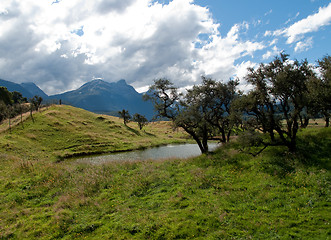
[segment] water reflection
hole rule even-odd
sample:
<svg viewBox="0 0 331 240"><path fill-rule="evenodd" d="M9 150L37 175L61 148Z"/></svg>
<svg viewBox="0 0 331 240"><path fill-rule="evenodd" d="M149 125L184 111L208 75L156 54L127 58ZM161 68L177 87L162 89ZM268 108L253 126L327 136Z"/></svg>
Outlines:
<svg viewBox="0 0 331 240"><path fill-rule="evenodd" d="M94 156L84 157L77 160L78 162L99 164L108 162L113 161L127 161L146 160L150 160L148 159L154 160L174 158L187 158L201 155L201 152L197 144L177 144L175 145L170 145L134 151L110 154L106 155ZM208 143L209 148L210 152L216 149L220 145L217 143Z"/></svg>

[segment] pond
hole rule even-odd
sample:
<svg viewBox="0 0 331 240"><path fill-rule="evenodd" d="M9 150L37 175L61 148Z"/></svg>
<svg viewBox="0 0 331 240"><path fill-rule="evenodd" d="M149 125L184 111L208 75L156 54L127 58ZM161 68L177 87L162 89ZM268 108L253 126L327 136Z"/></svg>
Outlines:
<svg viewBox="0 0 331 240"><path fill-rule="evenodd" d="M180 158L182 159L197 156L201 154L200 150L197 144L178 144L174 145L168 145L159 147L149 148L144 150L128 151L129 152L114 153L105 155L101 155L84 157L77 159L78 162L83 163L88 163L99 164L108 162L113 161L125 161L148 160L155 160L175 158ZM221 145L218 143L208 143L209 149L211 152Z"/></svg>

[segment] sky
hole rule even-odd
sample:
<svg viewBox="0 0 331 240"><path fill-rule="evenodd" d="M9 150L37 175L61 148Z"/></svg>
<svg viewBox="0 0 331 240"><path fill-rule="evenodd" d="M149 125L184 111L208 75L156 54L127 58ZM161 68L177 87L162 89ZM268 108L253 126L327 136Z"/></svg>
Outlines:
<svg viewBox="0 0 331 240"><path fill-rule="evenodd" d="M331 2L327 0L249 0L170 0L23 0L0 0L0 78L17 83L26 82L33 82L50 95L76 89L85 83L95 79L102 79L109 82L115 82L123 78L138 91L143 93L157 78L168 78L178 87L183 89L201 83L201 75L225 82L232 78L240 78L240 88L245 89L246 85L244 77L248 67L255 67L262 63L268 63L283 50L293 59L302 60L306 58L312 64L331 52Z"/></svg>

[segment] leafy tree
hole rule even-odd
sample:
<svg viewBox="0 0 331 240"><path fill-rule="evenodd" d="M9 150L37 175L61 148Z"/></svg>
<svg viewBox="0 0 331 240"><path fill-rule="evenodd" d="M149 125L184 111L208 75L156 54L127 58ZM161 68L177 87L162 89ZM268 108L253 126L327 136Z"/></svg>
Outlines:
<svg viewBox="0 0 331 240"><path fill-rule="evenodd" d="M233 128L240 122L240 117L237 113L236 109L234 109L232 105L234 101L240 94L236 91L236 87L240 84L238 80L231 80L226 83L218 82L209 78L202 77L203 83L199 86L194 86L192 90L189 90L186 99L194 97L198 99L199 105L203 108L204 116L205 120L211 125L216 128L216 134L221 134L221 142L228 142Z"/></svg>
<svg viewBox="0 0 331 240"><path fill-rule="evenodd" d="M319 60L318 61L318 68L321 74L320 77L315 77L311 78L308 84L309 94L308 96L309 100L309 104L311 112L314 115L321 114L324 118L326 122L325 127L329 127L330 123L331 109L331 56L326 56Z"/></svg>
<svg viewBox="0 0 331 240"><path fill-rule="evenodd" d="M39 109L43 100L42 97L36 95L35 97L34 95L34 97L30 99L30 115L33 122L34 122L33 113L32 115L34 108L37 111L39 111Z"/></svg>
<svg viewBox="0 0 331 240"><path fill-rule="evenodd" d="M142 128L148 124L148 121L145 116L141 115L137 113L133 116L133 121L137 122L138 125L140 130L142 130Z"/></svg>
<svg viewBox="0 0 331 240"><path fill-rule="evenodd" d="M256 69L250 68L246 78L248 82L252 84L254 88L247 95L242 98L243 108L248 116L252 116L255 121L255 127L269 134L272 142L276 143L274 132L278 133L280 139L280 143L288 147L290 151L296 151L296 138L299 127L300 118L305 110L307 103L305 96L308 95L307 82L313 75L312 69L306 60L301 62L295 61L289 61L287 54L281 53L280 57L276 57L273 61L266 65L262 64Z"/></svg>
<svg viewBox="0 0 331 240"><path fill-rule="evenodd" d="M33 106L36 111L39 111L39 109L43 100L43 98L39 96L35 95L37 96L35 96L32 98L30 100L31 105Z"/></svg>
<svg viewBox="0 0 331 240"><path fill-rule="evenodd" d="M167 79L160 79L154 81L154 85L150 86L150 92L144 96L144 100L150 100L154 103L154 107L157 113L157 117L161 117L166 118L172 120L176 127L181 127L189 134L190 134L197 143L202 153L208 152L208 147L207 142L208 136L207 127L207 123L203 121L202 116L198 109L196 109L197 105L193 106L187 102L187 105L183 100L180 107L179 102L180 96L177 89L172 82Z"/></svg>
<svg viewBox="0 0 331 240"><path fill-rule="evenodd" d="M222 131L223 141L226 141L226 132L229 137L232 124L231 119L230 103L234 99L235 93L235 87L239 84L235 81L231 81L227 84L223 84L203 77L203 82L200 86L195 86L184 94L180 95L173 83L166 79L162 79L156 80L154 84L150 88L150 92L145 98L153 101L154 105L159 117L165 117L172 120L176 127L181 127L196 141L202 153L208 152L208 139Z"/></svg>
<svg viewBox="0 0 331 240"><path fill-rule="evenodd" d="M0 100L0 122L2 122L7 116L7 107L3 100Z"/></svg>
<svg viewBox="0 0 331 240"><path fill-rule="evenodd" d="M12 104L12 93L8 91L6 87L0 87L0 101L4 101L2 102L6 105L8 105Z"/></svg>
<svg viewBox="0 0 331 240"><path fill-rule="evenodd" d="M124 125L128 125L126 124L130 121L131 117L131 116L128 111L123 109L122 111L118 111L118 113L121 119L122 118L124 122Z"/></svg>
<svg viewBox="0 0 331 240"><path fill-rule="evenodd" d="M156 110L157 116L155 117L164 117L173 120L177 117L178 113L178 107L179 95L178 90L174 85L172 82L167 79L158 79L160 80L155 80L153 85L149 87L149 92L143 96L144 100L151 100L154 104L154 109Z"/></svg>
<svg viewBox="0 0 331 240"><path fill-rule="evenodd" d="M18 104L25 103L27 102L27 98L23 97L21 93L16 91L15 91L13 92L12 93L12 99L14 104Z"/></svg>

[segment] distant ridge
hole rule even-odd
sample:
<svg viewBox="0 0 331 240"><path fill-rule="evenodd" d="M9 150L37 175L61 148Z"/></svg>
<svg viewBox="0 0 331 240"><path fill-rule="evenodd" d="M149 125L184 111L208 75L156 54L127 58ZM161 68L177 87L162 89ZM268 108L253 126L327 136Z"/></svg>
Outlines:
<svg viewBox="0 0 331 240"><path fill-rule="evenodd" d="M48 95L40 89L37 85L32 82L29 82L25 83L21 83L20 85L23 87L35 96L36 95L40 96L44 99L47 99L48 97Z"/></svg>
<svg viewBox="0 0 331 240"><path fill-rule="evenodd" d="M40 96L45 100L50 102L55 100L57 101L61 100L63 104L67 104L72 106L81 108L93 112L117 116L117 112L123 110L123 109L128 110L131 115L138 113L145 116L151 120L154 114L154 109L152 103L143 101L142 96L144 95L137 92L132 86L128 85L124 79L122 79L117 82L109 82L99 79L88 82L83 85L78 89L60 94L49 96L45 93L37 86L34 83L30 82L18 84L8 81L0 79L0 86L4 86L10 91L16 91L21 92L24 97L31 98L36 95Z"/></svg>
<svg viewBox="0 0 331 240"><path fill-rule="evenodd" d="M33 93L35 92L30 92L30 91L20 84L18 84L8 81L0 79L0 86L6 87L10 92L16 91L21 93L24 97L28 98L32 98L35 95L37 95ZM37 85L36 87L38 88ZM40 88L39 90L41 91Z"/></svg>
<svg viewBox="0 0 331 240"><path fill-rule="evenodd" d="M113 115L117 115L117 111L124 110L122 109L128 110L131 115L138 113L144 115L150 120L154 114L153 105L149 102L143 101L142 97L143 95L137 92L132 86L128 85L124 79L122 79L117 82L108 82L98 79L90 82L86 83L76 90L71 91L56 95L50 96L51 99L60 99L63 103L84 109L92 112Z"/></svg>

